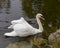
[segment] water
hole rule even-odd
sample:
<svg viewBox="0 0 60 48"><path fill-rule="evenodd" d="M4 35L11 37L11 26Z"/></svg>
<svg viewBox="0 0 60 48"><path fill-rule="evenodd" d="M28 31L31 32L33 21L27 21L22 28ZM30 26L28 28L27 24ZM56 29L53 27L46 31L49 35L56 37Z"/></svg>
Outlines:
<svg viewBox="0 0 60 48"><path fill-rule="evenodd" d="M7 28L10 24L10 21L17 19L21 18L19 17L24 17L26 21L28 21L33 27L37 27L37 25L35 17L36 13L38 13L38 12L43 14L45 18L45 21L42 21L42 22L44 29L43 37L46 38L48 37L51 32L55 32L56 30L60 28L60 15L59 17L60 13L58 12L60 12L59 8L60 9L59 5L60 7L60 1L59 0L55 0L51 1L53 0L47 1L49 0L43 1L45 0L40 0L36 1L38 0L32 0L34 1L30 0L26 1L27 0L0 0L0 48L39 48L36 46L32 44L34 43L31 43L31 40L34 40L35 42L34 37L29 37L23 38L15 37L5 38L3 34L7 32L13 31L11 29L7 29ZM37 39L39 40L38 37Z"/></svg>
<svg viewBox="0 0 60 48"><path fill-rule="evenodd" d="M7 32L9 32L12 30L6 28L10 25L10 21L16 19L20 19L18 18L22 17L26 18L26 16L23 10L22 9L22 0L0 0L0 48L6 48L9 44L13 42L17 42L19 39L18 37L10 38L5 38L3 34Z"/></svg>

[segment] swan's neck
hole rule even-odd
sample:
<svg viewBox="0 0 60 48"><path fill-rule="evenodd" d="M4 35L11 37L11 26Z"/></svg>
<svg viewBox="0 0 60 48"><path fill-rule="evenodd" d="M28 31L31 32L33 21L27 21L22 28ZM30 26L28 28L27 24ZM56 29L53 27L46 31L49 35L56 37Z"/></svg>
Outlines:
<svg viewBox="0 0 60 48"><path fill-rule="evenodd" d="M38 25L39 25L39 29L37 30L43 31L43 27L41 22L39 18L37 17L36 17Z"/></svg>

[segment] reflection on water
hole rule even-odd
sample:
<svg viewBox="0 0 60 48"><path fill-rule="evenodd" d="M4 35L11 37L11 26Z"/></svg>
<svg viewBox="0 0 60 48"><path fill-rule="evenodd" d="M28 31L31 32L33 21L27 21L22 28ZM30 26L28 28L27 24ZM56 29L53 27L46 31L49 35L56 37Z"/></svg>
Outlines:
<svg viewBox="0 0 60 48"><path fill-rule="evenodd" d="M9 45L5 48L38 48L42 47L42 44L44 48L47 46L43 44L46 44L47 43L45 39L41 38L33 38L29 37L27 38L26 38L22 40L12 43L8 44ZM22 38L21 37L21 39L22 39Z"/></svg>
<svg viewBox="0 0 60 48"><path fill-rule="evenodd" d="M6 21L10 21L15 19L19 19L21 16L26 17L24 11L22 9L22 4L21 6L22 2L21 0L0 0L0 20ZM2 18L2 16L3 16L3 17Z"/></svg>
<svg viewBox="0 0 60 48"><path fill-rule="evenodd" d="M21 41L21 42L12 43L7 46L6 48L32 48L32 46L29 42L25 41Z"/></svg>
<svg viewBox="0 0 60 48"><path fill-rule="evenodd" d="M42 12L42 8L44 5L44 1L42 0L27 0L29 1L24 0L23 1L22 6L23 4L23 9L24 9L29 18L34 18L36 14L37 13Z"/></svg>
<svg viewBox="0 0 60 48"><path fill-rule="evenodd" d="M9 8L11 7L10 4L10 0L0 0L0 13L6 12L4 13L9 13Z"/></svg>

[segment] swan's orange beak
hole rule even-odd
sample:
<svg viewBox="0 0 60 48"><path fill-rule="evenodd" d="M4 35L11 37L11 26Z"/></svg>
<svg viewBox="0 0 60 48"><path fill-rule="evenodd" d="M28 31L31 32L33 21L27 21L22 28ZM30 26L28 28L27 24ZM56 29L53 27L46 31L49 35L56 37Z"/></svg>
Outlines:
<svg viewBox="0 0 60 48"><path fill-rule="evenodd" d="M44 20L46 19L42 16L41 15L40 19Z"/></svg>

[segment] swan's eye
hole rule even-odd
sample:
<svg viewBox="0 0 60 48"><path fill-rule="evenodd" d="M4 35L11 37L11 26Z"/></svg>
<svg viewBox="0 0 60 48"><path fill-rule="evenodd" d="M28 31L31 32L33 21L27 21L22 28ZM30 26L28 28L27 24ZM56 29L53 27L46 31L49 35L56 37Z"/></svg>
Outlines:
<svg viewBox="0 0 60 48"><path fill-rule="evenodd" d="M44 16L40 16L43 17L44 19Z"/></svg>
<svg viewBox="0 0 60 48"><path fill-rule="evenodd" d="M44 16L41 16L40 19L45 20Z"/></svg>

